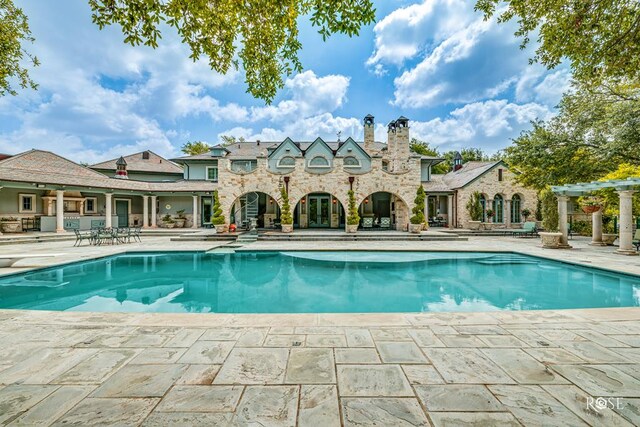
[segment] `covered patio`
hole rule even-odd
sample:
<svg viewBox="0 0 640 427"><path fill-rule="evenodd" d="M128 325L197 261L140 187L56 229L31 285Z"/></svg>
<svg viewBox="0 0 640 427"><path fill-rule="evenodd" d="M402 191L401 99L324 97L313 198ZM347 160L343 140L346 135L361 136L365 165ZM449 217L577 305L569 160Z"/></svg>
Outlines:
<svg viewBox="0 0 640 427"><path fill-rule="evenodd" d="M590 195L595 191L606 189L615 189L619 197L619 246L616 252L623 255L639 255L633 244L633 195L640 186L640 177L634 177L622 180L595 181L588 183L569 184L560 186L552 186L552 191L556 194L558 202L559 228L562 234L561 241L561 246L565 248L572 248L568 243L568 202L570 197L586 196ZM592 246L602 246L602 208L592 213Z"/></svg>

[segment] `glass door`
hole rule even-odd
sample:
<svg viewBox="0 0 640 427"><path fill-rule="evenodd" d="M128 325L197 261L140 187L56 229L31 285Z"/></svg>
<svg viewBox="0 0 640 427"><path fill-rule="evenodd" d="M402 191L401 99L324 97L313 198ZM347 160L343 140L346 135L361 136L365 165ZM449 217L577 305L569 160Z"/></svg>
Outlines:
<svg viewBox="0 0 640 427"><path fill-rule="evenodd" d="M330 200L329 196L308 196L309 204L309 227L330 227Z"/></svg>
<svg viewBox="0 0 640 427"><path fill-rule="evenodd" d="M204 197L201 199L202 205L201 207L202 209L201 219L202 225L211 223L212 209L212 199L210 198L204 198Z"/></svg>

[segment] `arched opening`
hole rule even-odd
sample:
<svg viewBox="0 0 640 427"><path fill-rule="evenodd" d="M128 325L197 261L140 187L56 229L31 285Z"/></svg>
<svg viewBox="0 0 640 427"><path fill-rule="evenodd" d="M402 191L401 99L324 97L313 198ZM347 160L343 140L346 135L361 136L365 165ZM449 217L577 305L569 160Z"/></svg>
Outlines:
<svg viewBox="0 0 640 427"><path fill-rule="evenodd" d="M495 223L504 223L504 198L499 194L494 195L493 206L494 215L493 222Z"/></svg>
<svg viewBox="0 0 640 427"><path fill-rule="evenodd" d="M483 222L487 222L487 217L486 213L487 207L487 200L484 194L481 194L480 197L480 203L482 207L482 217L481 221Z"/></svg>
<svg viewBox="0 0 640 427"><path fill-rule="evenodd" d="M361 218L360 227L365 230L369 229L394 230L399 229L404 227L408 220L408 207L401 198L392 193L386 192L375 192L366 197L359 206L359 214Z"/></svg>
<svg viewBox="0 0 640 427"><path fill-rule="evenodd" d="M293 213L294 219L294 226L301 228L337 228L344 227L345 223L345 213L343 205L338 198L329 193L319 192L314 192L306 195L301 198L297 204Z"/></svg>
<svg viewBox="0 0 640 427"><path fill-rule="evenodd" d="M511 219L511 223L518 223L522 222L521 211L522 203L522 199L520 195L516 194L512 196L511 205L511 213L510 211Z"/></svg>
<svg viewBox="0 0 640 427"><path fill-rule="evenodd" d="M242 195L235 200L231 207L229 214L230 224L234 224L239 228L250 228L253 221L258 228L276 228L280 215L280 209L278 203L274 198L267 194L262 192L250 192Z"/></svg>

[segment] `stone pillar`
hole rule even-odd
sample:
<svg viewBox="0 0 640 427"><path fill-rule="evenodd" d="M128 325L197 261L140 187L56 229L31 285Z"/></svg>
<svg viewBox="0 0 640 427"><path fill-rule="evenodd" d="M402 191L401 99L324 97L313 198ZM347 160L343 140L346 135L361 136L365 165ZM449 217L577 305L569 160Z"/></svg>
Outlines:
<svg viewBox="0 0 640 427"><path fill-rule="evenodd" d="M453 228L453 223L454 225L453 218L453 195L448 195L447 198L447 224L449 228Z"/></svg>
<svg viewBox="0 0 640 427"><path fill-rule="evenodd" d="M151 197L151 227L153 228L157 228L157 196L153 195Z"/></svg>
<svg viewBox="0 0 640 427"><path fill-rule="evenodd" d="M193 225L192 223L192 228L198 228L199 223L198 220L198 197L197 195L193 195L193 208L192 219Z"/></svg>
<svg viewBox="0 0 640 427"><path fill-rule="evenodd" d="M503 208L503 215L505 226L507 229L511 228L511 204L512 200L510 199L505 199L505 202Z"/></svg>
<svg viewBox="0 0 640 427"><path fill-rule="evenodd" d="M590 245L595 246L607 246L602 240L602 208L601 208L592 214L592 240Z"/></svg>
<svg viewBox="0 0 640 427"><path fill-rule="evenodd" d="M149 203L149 197L148 195L144 195L142 196L143 200L143 228L149 228L149 213L148 209Z"/></svg>
<svg viewBox="0 0 640 427"><path fill-rule="evenodd" d="M559 229L562 234L560 241L560 248L572 248L568 243L568 205L569 197L562 195L557 196L558 203L559 225Z"/></svg>
<svg viewBox="0 0 640 427"><path fill-rule="evenodd" d="M80 216L84 216L84 211L85 201L83 200L78 203L80 203L79 214Z"/></svg>
<svg viewBox="0 0 640 427"><path fill-rule="evenodd" d="M64 228L64 190L57 190L56 193L56 232L61 233L65 231Z"/></svg>
<svg viewBox="0 0 640 427"><path fill-rule="evenodd" d="M619 204L620 215L619 234L619 247L617 253L625 255L637 255L637 252L634 247L632 242L633 240L633 225L632 216L633 200L632 198L635 191L631 190L618 191L620 201Z"/></svg>
<svg viewBox="0 0 640 427"><path fill-rule="evenodd" d="M105 227L107 228L111 228L112 226L112 193L106 193L105 196Z"/></svg>

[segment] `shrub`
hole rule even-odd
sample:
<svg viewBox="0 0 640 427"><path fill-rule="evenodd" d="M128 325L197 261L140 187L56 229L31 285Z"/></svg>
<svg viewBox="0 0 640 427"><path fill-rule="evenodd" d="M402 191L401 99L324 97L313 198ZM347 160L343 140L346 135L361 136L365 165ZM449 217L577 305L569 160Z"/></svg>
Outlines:
<svg viewBox="0 0 640 427"><path fill-rule="evenodd" d="M413 209L412 208L413 215L410 219L411 224L423 224L425 221L424 211L425 209L425 201L426 197L424 189L421 184L417 191Z"/></svg>
<svg viewBox="0 0 640 427"><path fill-rule="evenodd" d="M542 203L540 198L538 198L537 201L536 206L535 217L536 221L542 221Z"/></svg>
<svg viewBox="0 0 640 427"><path fill-rule="evenodd" d="M481 195L478 191L471 194L471 195L467 203L466 208L472 221L482 221L482 206L480 200Z"/></svg>
<svg viewBox="0 0 640 427"><path fill-rule="evenodd" d="M592 223L589 221L576 220L578 221L574 221L571 225L571 230L575 233L579 234L580 235L585 235L587 236L592 234Z"/></svg>
<svg viewBox="0 0 640 427"><path fill-rule="evenodd" d="M493 210L493 209L490 208L486 210L486 214L488 218L492 218L495 214Z"/></svg>
<svg viewBox="0 0 640 427"><path fill-rule="evenodd" d="M553 232L558 230L558 223L559 223L557 198L556 197L551 190L547 188L541 191L541 198L542 208L541 208L543 227L545 231L549 231Z"/></svg>
<svg viewBox="0 0 640 427"><path fill-rule="evenodd" d="M521 215L524 217L525 223L530 215L531 217L531 211L528 209L526 208L521 210Z"/></svg>
<svg viewBox="0 0 640 427"><path fill-rule="evenodd" d="M293 218L291 212L290 203L287 191L284 185L281 189L282 206L281 211L280 220L281 224L288 225L293 224Z"/></svg>
<svg viewBox="0 0 640 427"><path fill-rule="evenodd" d="M355 197L353 190L349 190L348 195L348 206L347 225L358 225L360 221L360 218L356 204Z"/></svg>
<svg viewBox="0 0 640 427"><path fill-rule="evenodd" d="M212 209L213 210L213 214L211 218L211 223L214 225L221 225L225 224L225 218L223 214L219 199L218 191L216 190L213 195L214 201Z"/></svg>
<svg viewBox="0 0 640 427"><path fill-rule="evenodd" d="M169 223L170 224L175 222L173 218L172 218L170 214L167 214L163 216L162 219L165 223Z"/></svg>
<svg viewBox="0 0 640 427"><path fill-rule="evenodd" d="M176 211L177 217L177 218L182 219L183 219L186 217L184 216L185 210L183 209L179 210Z"/></svg>

